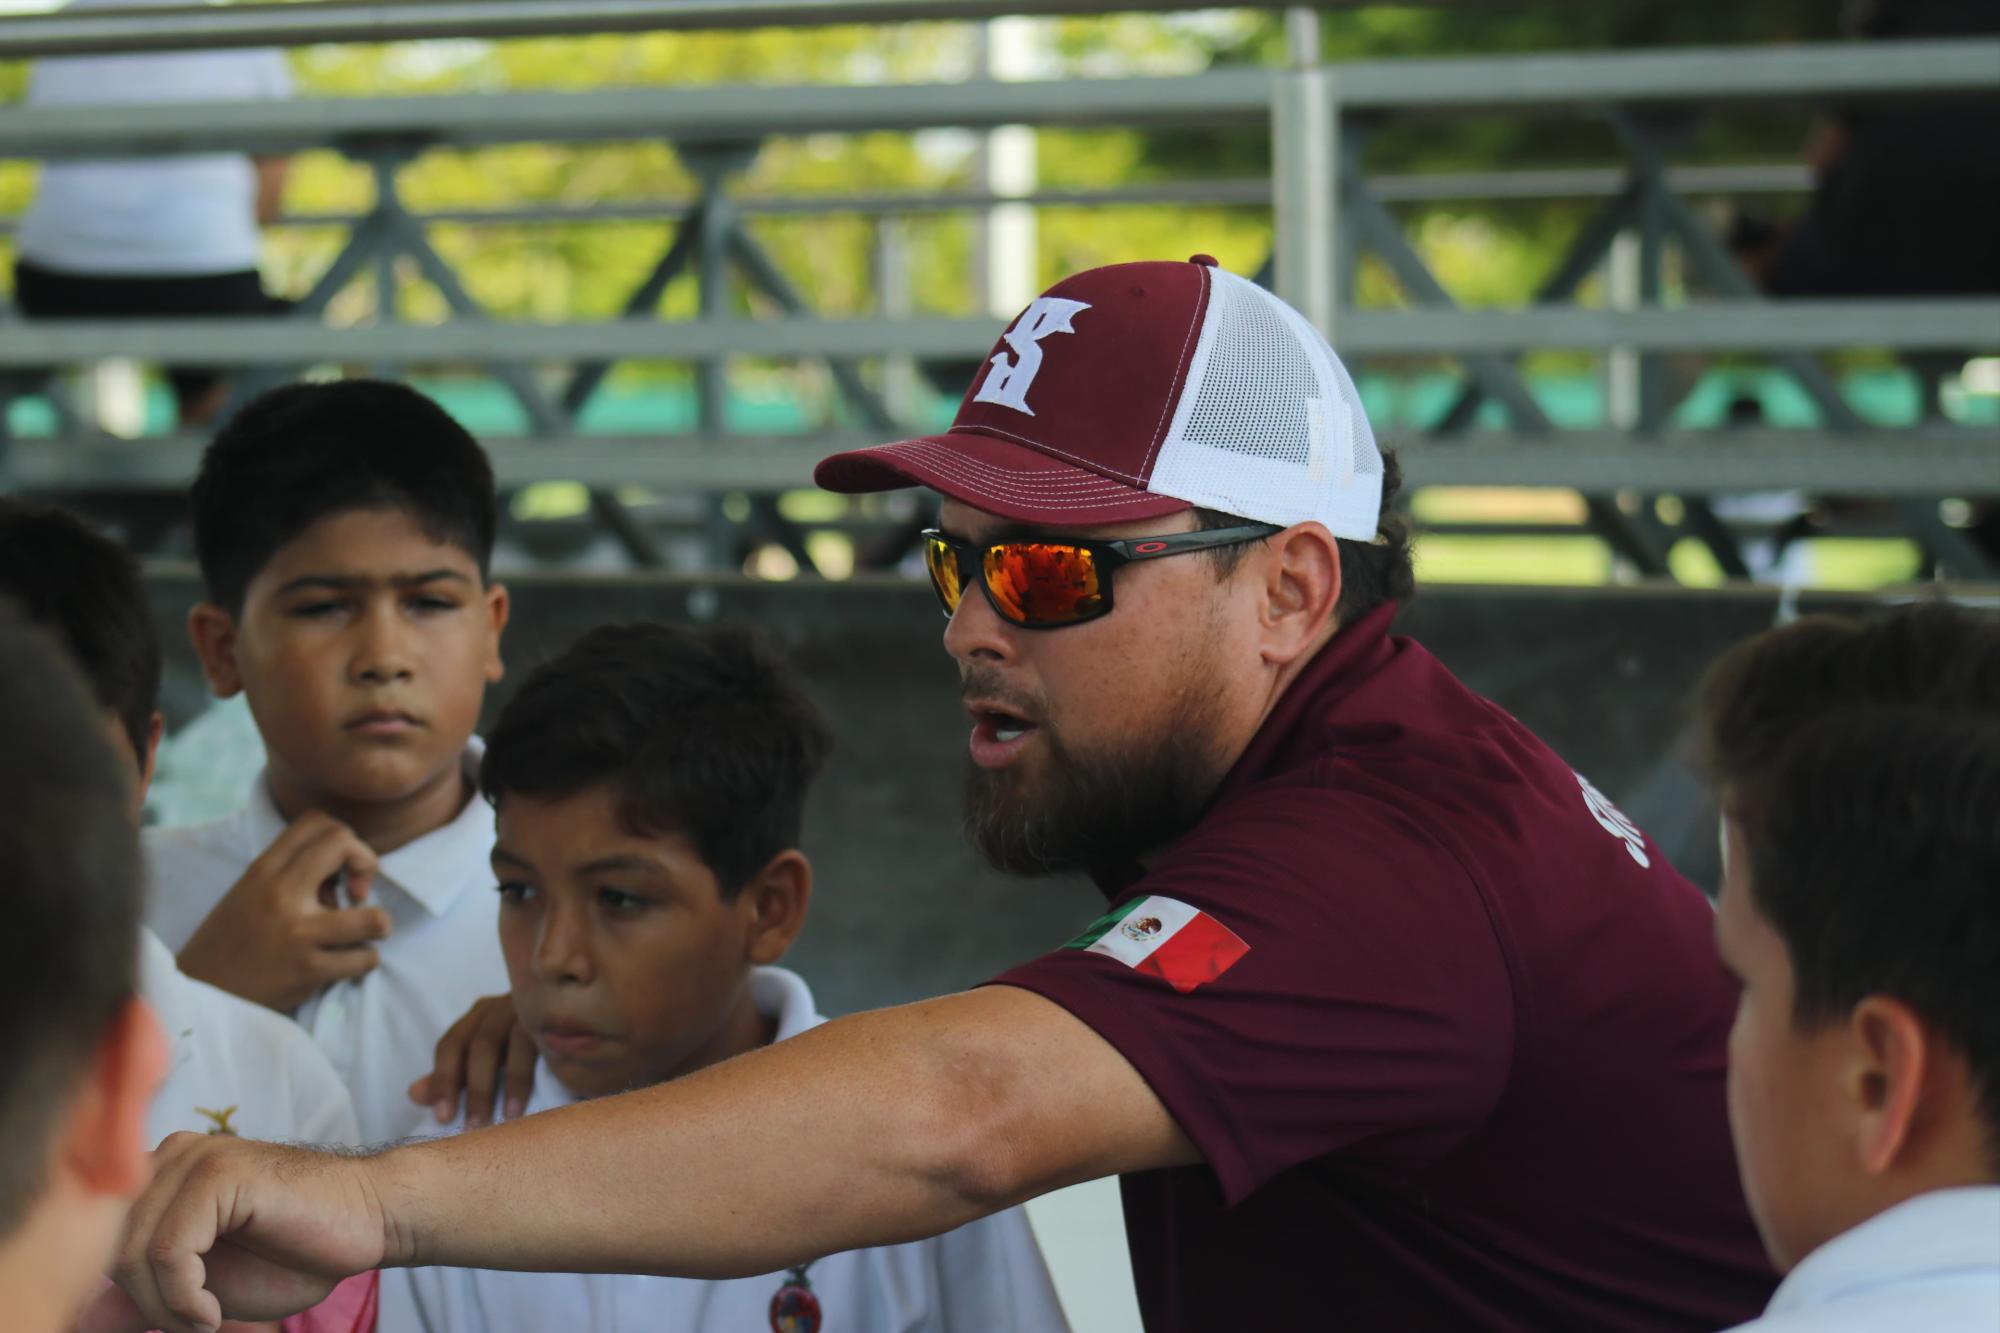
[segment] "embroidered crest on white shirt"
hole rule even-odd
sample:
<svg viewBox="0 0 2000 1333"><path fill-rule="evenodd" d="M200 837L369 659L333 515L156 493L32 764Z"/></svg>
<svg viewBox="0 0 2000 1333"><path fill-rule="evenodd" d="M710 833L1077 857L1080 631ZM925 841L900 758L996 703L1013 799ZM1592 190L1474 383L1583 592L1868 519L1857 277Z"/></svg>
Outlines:
<svg viewBox="0 0 2000 1333"><path fill-rule="evenodd" d="M1035 299L1003 337L1014 354L1012 359L1003 351L991 357L991 367L973 401L995 403L1034 417L1025 397L1045 359L1039 342L1055 333L1073 333L1072 317L1090 307L1088 303L1046 296Z"/></svg>

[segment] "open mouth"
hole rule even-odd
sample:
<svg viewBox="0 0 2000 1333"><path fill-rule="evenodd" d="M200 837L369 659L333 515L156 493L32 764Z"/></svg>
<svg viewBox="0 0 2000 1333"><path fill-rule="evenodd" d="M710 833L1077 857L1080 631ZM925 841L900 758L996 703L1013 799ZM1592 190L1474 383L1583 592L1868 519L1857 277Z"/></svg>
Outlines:
<svg viewBox="0 0 2000 1333"><path fill-rule="evenodd" d="M1011 762L1039 728L1035 721L1004 709L983 705L971 705L968 709L974 724L970 744L974 763L986 768L1000 768Z"/></svg>
<svg viewBox="0 0 2000 1333"><path fill-rule="evenodd" d="M1018 739L1034 729L1033 723L1008 713L997 711L989 711L982 716L981 721L990 728L995 738L1003 743Z"/></svg>

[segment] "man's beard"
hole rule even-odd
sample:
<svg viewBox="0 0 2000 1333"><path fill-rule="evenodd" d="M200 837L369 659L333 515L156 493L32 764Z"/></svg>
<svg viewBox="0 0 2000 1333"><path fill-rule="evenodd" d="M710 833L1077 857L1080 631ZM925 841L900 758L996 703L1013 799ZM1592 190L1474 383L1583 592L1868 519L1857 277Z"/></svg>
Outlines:
<svg viewBox="0 0 2000 1333"><path fill-rule="evenodd" d="M1016 764L1000 770L984 769L968 760L963 789L964 820L968 838L996 869L1012 875L1039 876L1078 870L1116 871L1133 864L1187 832L1199 820L1222 776L1209 744L1218 698L1212 691L1192 697L1169 726L1109 752L1088 757L1071 753L1045 723L1037 734L1046 750L1039 773L1029 779Z"/></svg>

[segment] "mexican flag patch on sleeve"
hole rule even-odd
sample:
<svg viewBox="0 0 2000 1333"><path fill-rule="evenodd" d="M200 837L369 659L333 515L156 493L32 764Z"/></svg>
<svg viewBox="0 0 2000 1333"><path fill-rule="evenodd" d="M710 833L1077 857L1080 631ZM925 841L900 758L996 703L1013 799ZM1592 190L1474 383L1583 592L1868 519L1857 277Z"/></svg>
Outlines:
<svg viewBox="0 0 2000 1333"><path fill-rule="evenodd" d="M1093 923L1086 931L1063 947L1105 955L1135 970L1158 978L1185 994L1218 978L1250 951L1248 944L1209 914L1180 901L1162 896L1149 896L1116 908Z"/></svg>

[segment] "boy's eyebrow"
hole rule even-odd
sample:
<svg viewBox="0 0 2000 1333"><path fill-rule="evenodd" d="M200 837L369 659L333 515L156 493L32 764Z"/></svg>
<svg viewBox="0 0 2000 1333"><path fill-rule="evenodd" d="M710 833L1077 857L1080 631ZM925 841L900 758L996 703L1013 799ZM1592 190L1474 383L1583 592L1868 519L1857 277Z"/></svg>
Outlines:
<svg viewBox="0 0 2000 1333"><path fill-rule="evenodd" d="M621 853L599 858L578 866L572 873L582 876L613 872L641 872L659 875L665 868L651 858L631 853ZM536 869L531 862L496 844L491 854L491 860L497 865L504 864L511 868L532 872Z"/></svg>
<svg viewBox="0 0 2000 1333"><path fill-rule="evenodd" d="M577 867L575 874L586 875L611 872L640 872L658 874L665 869L653 859L635 854L612 855L594 860Z"/></svg>
<svg viewBox="0 0 2000 1333"><path fill-rule="evenodd" d="M447 567L422 572L393 574L385 578L357 575L310 574L293 579L278 589L276 595L280 596L307 589L345 591L385 585L400 588L406 588L447 581L470 584L472 580L462 572Z"/></svg>
<svg viewBox="0 0 2000 1333"><path fill-rule="evenodd" d="M492 862L497 865L503 863L511 867L532 872L535 868L531 862L510 852L506 848L496 845L490 855Z"/></svg>

